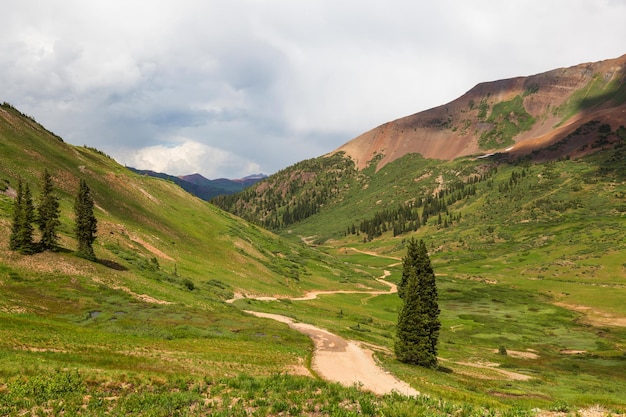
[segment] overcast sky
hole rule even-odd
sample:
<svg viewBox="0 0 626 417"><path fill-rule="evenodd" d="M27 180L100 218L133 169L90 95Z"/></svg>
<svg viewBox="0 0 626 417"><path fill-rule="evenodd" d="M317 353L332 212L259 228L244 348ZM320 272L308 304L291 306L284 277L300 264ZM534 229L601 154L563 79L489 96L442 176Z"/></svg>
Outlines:
<svg viewBox="0 0 626 417"><path fill-rule="evenodd" d="M0 100L11 103L72 144L94 146L126 165L178 175L198 172L209 178L237 178L257 172L271 174L298 161L322 155L382 123L452 101L480 82L544 72L551 69L617 57L626 53L626 0L387 0L383 1L351 0L21 0L4 2L0 16Z"/></svg>

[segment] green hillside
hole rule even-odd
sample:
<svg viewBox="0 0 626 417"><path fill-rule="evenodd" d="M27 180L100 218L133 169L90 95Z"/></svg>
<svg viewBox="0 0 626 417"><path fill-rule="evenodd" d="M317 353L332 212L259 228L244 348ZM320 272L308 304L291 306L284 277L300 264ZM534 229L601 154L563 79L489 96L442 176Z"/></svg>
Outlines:
<svg viewBox="0 0 626 417"><path fill-rule="evenodd" d="M4 189L2 200L3 226L8 227L11 211L10 191L20 177L29 183L36 200L43 170L47 168L52 176L62 208L61 247L74 250L72 210L73 199L78 188L78 179L83 178L88 182L96 203L96 212L99 222L99 231L95 249L101 263L128 268L135 264L158 264L157 271L164 276L159 282L168 280L167 275L175 285L174 275L196 281L198 285L220 282L212 290L209 286L206 297L225 298L238 289L257 294L273 294L278 286L285 294L298 294L305 290L323 285L325 277L342 275L345 281L368 279L336 263L332 258L316 255L303 245L289 243L264 230L240 220L186 193L171 182L134 174L97 150L69 145L50 134L34 121L21 115L14 109L3 106L0 130L2 135L0 176Z"/></svg>

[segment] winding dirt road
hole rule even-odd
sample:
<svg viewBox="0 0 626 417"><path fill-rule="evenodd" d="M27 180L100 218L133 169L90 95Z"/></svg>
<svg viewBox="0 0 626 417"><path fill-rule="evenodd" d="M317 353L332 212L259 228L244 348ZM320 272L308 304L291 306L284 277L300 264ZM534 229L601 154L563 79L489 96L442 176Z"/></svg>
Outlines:
<svg viewBox="0 0 626 417"><path fill-rule="evenodd" d="M316 291L309 291L302 297L284 297L262 296L255 296L247 295L237 292L232 299L226 300L226 303L232 303L237 300L247 298L259 301L276 301L280 299L287 299L291 301L302 301L313 300L317 298L321 295L348 294L364 294L376 296L377 295L397 293L397 285L387 281L384 279L390 275L389 271L385 270L383 276L376 279L378 281L390 287L390 289L386 291L373 291L351 290L338 290Z"/></svg>
<svg viewBox="0 0 626 417"><path fill-rule="evenodd" d="M382 395L395 391L401 394L412 396L419 395L419 392L406 383L396 378L377 364L373 356L373 351L354 341L349 341L339 336L309 324L296 322L291 318L281 315L244 310L247 313L263 318L271 319L287 324L292 328L310 337L314 343L315 347L312 364L314 371L324 379L348 386L356 385L363 389ZM397 286L385 280L391 273L385 270L383 276L377 280L389 286L389 291L359 291L355 290L319 291L307 292L304 297L289 298L293 301L299 301L312 300L321 295L340 294L366 294L371 295L392 294L397 292ZM247 297L259 300L270 301L277 300L277 297ZM236 294L234 298L226 302L231 303L238 299L244 298L243 294Z"/></svg>
<svg viewBox="0 0 626 417"><path fill-rule="evenodd" d="M413 396L420 394L408 384L398 379L381 368L374 359L372 351L353 341L347 341L341 337L322 329L306 323L299 323L288 317L280 315L250 311L245 311L258 317L271 319L288 324L292 328L308 336L314 341L315 349L312 364L313 369L323 378L334 382L338 382L346 386L356 385L364 389L381 395L396 391L401 394Z"/></svg>

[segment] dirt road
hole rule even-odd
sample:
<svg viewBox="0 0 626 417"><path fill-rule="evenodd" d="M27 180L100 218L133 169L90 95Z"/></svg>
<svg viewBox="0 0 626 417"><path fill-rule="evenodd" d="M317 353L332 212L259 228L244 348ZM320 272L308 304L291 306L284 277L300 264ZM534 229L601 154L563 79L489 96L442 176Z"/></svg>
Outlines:
<svg viewBox="0 0 626 417"><path fill-rule="evenodd" d="M288 299L292 301L302 301L313 300L317 298L321 295L352 294L366 294L373 295L392 294L397 292L397 285L387 281L384 279L390 275L389 271L385 270L383 276L376 279L378 281L390 287L388 291L374 291L352 290L338 290L316 291L309 291L302 297L283 297L261 296L257 296L245 295L239 292L235 293L233 298L225 301L228 303L232 303L237 300L245 298L248 298L260 301L276 301L280 299Z"/></svg>
<svg viewBox="0 0 626 417"><path fill-rule="evenodd" d="M373 352L354 341L348 341L323 329L304 323L299 323L288 317L274 314L251 311L245 311L258 317L276 320L287 324L292 328L308 336L313 340L315 347L312 364L313 370L324 379L348 386L358 385L363 389L382 395L394 391L406 395L419 396L419 392L406 383L397 379L378 365L373 356ZM329 294L353 294L357 293L373 295L390 294L397 292L396 285L385 280L391 273L385 270L383 276L376 280L389 286L389 291L359 291L355 290L321 291L314 291L306 293L303 297L289 298L293 301L302 301L314 299L321 295ZM247 297L261 300L270 301L278 299L274 297ZM244 297L242 294L236 294L234 299L226 301L231 303Z"/></svg>
<svg viewBox="0 0 626 417"><path fill-rule="evenodd" d="M312 367L322 378L349 386L357 385L364 389L381 395L396 391L401 394L415 396L420 394L408 384L399 380L379 366L374 359L372 351L353 341L348 341L327 331L305 323L297 323L287 316L250 311L245 312L259 317L273 319L287 324L292 328L310 337L315 345Z"/></svg>

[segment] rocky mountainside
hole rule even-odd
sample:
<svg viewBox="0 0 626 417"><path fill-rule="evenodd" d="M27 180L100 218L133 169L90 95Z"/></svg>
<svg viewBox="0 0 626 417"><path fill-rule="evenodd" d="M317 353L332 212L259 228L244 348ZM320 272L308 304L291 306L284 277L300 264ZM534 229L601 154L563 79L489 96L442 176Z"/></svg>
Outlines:
<svg viewBox="0 0 626 417"><path fill-rule="evenodd" d="M536 75L483 83L479 84L462 96L447 104L386 123L359 136L339 148L334 152L345 152L361 170L376 156L381 157L377 169L409 153L418 153L427 158L450 160L464 156L506 151L519 155L543 148L560 141L573 133L581 126L593 120L620 126L626 118L626 87L624 83L626 71L626 55L619 58L557 69ZM580 142L575 149L580 149L585 143Z"/></svg>

